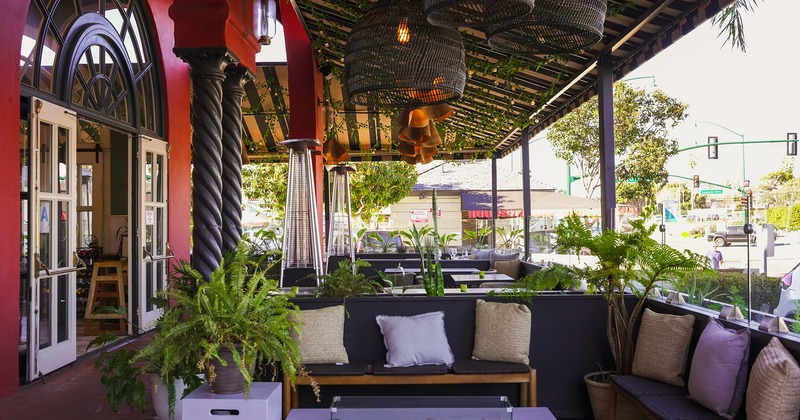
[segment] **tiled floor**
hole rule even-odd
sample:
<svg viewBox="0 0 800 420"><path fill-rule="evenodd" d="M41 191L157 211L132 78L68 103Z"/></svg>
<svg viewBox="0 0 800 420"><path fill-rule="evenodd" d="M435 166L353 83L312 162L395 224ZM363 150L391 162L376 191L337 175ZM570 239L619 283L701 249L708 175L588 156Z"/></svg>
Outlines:
<svg viewBox="0 0 800 420"><path fill-rule="evenodd" d="M155 419L156 415L149 403L144 413L132 410L123 405L118 413L114 413L105 401L105 389L101 383L99 373L94 367L95 357L90 356L77 361L73 366L68 366L46 376L44 380L40 380L22 387L14 394L0 400L0 418L5 419L38 420L106 419L115 420L134 420Z"/></svg>

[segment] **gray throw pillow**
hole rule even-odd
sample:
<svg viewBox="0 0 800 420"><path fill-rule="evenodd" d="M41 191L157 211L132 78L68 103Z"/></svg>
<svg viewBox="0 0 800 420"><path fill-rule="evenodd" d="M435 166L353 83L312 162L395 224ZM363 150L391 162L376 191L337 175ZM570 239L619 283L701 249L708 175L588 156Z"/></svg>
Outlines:
<svg viewBox="0 0 800 420"><path fill-rule="evenodd" d="M725 328L719 320L712 317L701 335L693 355L688 384L689 396L700 404L713 411L723 418L731 419L735 417L741 406L746 388L750 333L748 329L733 330Z"/></svg>
<svg viewBox="0 0 800 420"><path fill-rule="evenodd" d="M494 267L498 274L504 274L510 276L515 282L519 277L520 267L522 262L519 260L509 260L507 261L495 261Z"/></svg>
<svg viewBox="0 0 800 420"><path fill-rule="evenodd" d="M454 361L454 356L449 345L445 331L444 320L444 312L439 311L409 316L397 316L377 315L376 320L384 337L384 341L387 351L385 367L404 367L420 365L444 364L450 367Z"/></svg>
<svg viewBox="0 0 800 420"><path fill-rule="evenodd" d="M495 262L498 261L519 260L520 253L518 252L506 254L497 252L493 250L489 255L490 264L490 268L495 269Z"/></svg>
<svg viewBox="0 0 800 420"><path fill-rule="evenodd" d="M480 259L485 260L489 259L490 255L493 251L493 249L475 249L470 256L471 259Z"/></svg>

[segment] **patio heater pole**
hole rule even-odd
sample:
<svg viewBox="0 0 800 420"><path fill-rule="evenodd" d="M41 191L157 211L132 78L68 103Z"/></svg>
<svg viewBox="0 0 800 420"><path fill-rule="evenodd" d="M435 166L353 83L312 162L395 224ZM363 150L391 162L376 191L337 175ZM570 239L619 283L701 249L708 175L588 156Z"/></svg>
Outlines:
<svg viewBox="0 0 800 420"><path fill-rule="evenodd" d="M283 287L286 269L294 269L312 268L317 276L322 276L321 242L317 214L316 197L310 146L320 147L321 143L315 139L291 139L279 143L289 148L287 198L285 212L283 249L283 257L281 267L281 287Z"/></svg>
<svg viewBox="0 0 800 420"><path fill-rule="evenodd" d="M327 246L327 255L329 259L332 256L340 256L349 255L351 262L355 262L350 194L349 179L349 173L355 171L354 167L342 164L332 168L329 172L333 172L333 185L331 193L329 214L329 222ZM331 267L328 269L335 269L338 267Z"/></svg>

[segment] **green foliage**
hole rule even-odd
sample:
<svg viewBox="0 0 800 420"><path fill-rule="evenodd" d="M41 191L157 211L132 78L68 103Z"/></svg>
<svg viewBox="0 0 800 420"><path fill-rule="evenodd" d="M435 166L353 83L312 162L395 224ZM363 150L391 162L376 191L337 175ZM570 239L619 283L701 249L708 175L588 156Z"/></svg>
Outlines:
<svg viewBox="0 0 800 420"><path fill-rule="evenodd" d="M797 334L800 334L800 303L799 303L794 313L793 322L790 323L789 327L791 331Z"/></svg>
<svg viewBox="0 0 800 420"><path fill-rule="evenodd" d="M350 173L350 185L351 207L353 214L366 222L371 221L381 209L398 202L409 194L417 181L417 175L414 167L403 162L360 162L353 164L357 171ZM286 200L288 165L281 163L272 163L256 162L243 166L243 194L250 199L261 201L264 206L276 212L278 218L283 218Z"/></svg>
<svg viewBox="0 0 800 420"><path fill-rule="evenodd" d="M383 287L381 284L371 280L363 274L359 272L360 268L369 267L369 263L360 259L356 259L354 263L349 260L343 260L339 262L339 267L325 275L319 276L320 284L314 293L318 297L329 297L344 298L364 295L367 294L374 294Z"/></svg>
<svg viewBox="0 0 800 420"><path fill-rule="evenodd" d="M665 162L678 151L677 142L669 137L669 130L683 121L687 116L686 110L688 106L658 90L652 92L634 88L621 82L614 85L614 118L615 154L618 158L617 177L619 181L617 187L618 201L642 206L643 201L654 201L656 187L662 182ZM589 198L593 197L600 184L599 141L599 117L597 96L588 101L551 126L548 135L556 156L579 169L582 182ZM627 179L636 179L637 183L627 183Z"/></svg>
<svg viewBox="0 0 800 420"><path fill-rule="evenodd" d="M607 335L618 373L629 374L632 366L633 346L633 330L641 315L645 301L655 287L659 287L664 283L676 283L687 274L707 267L707 258L688 251L681 252L651 238L656 226L646 227L643 220L631 220L631 232L617 232L609 229L595 236L579 216L573 214L563 220L557 228L556 250L560 253L595 256L599 261L591 265L555 266L541 270L533 283L534 287L554 284L552 279L544 283L552 275L562 279L567 286L575 279L586 280L588 292L601 294L608 304ZM626 293L634 293L638 298L632 306L624 298ZM532 287L527 279L514 285L524 288Z"/></svg>
<svg viewBox="0 0 800 420"><path fill-rule="evenodd" d="M714 295L709 298L733 304L730 297L747 292L747 275L742 272L720 271L714 273L705 271L691 274L687 279L687 283L692 281L696 282L698 288L707 289L713 291ZM751 273L752 295L752 301L754 309L770 312L778 306L781 287L779 278L766 276L762 274ZM682 291L687 290L685 285Z"/></svg>
<svg viewBox="0 0 800 420"><path fill-rule="evenodd" d="M746 46L744 30L742 18L742 14L754 11L758 4L758 0L735 0L734 3L727 7L721 12L712 18L712 24L720 29L717 37L726 36L723 45L730 43L732 49L738 49L746 53Z"/></svg>
<svg viewBox="0 0 800 420"><path fill-rule="evenodd" d="M351 206L353 214L357 215L363 221L368 222L372 220L380 210L405 198L412 190L417 181L417 176L414 166L401 162L361 162L354 165L357 170L351 174L350 183Z"/></svg>
<svg viewBox="0 0 800 420"><path fill-rule="evenodd" d="M800 204L791 206L771 207L766 210L766 222L769 223L774 224L777 229L783 229L793 231L800 230ZM791 207L791 217L788 215Z"/></svg>
<svg viewBox="0 0 800 420"><path fill-rule="evenodd" d="M716 300L718 296L717 291L720 289L717 287L713 287L712 283L708 281L699 281L696 275L690 275L685 278L685 284L678 290L687 294L687 303L703 307L707 300L711 299Z"/></svg>
<svg viewBox="0 0 800 420"><path fill-rule="evenodd" d="M292 378L301 373L298 347L289 332L300 329L296 321L297 309L288 299L292 296L280 292L276 281L267 278L262 270L253 268L245 245L241 242L236 250L226 255L219 268L214 271L208 281L199 281L195 295L173 287L162 294L169 299L175 304L167 308L159 322L160 326L151 343L138 354L139 358L150 359L160 352L164 355L160 373L163 377L177 366L189 361L205 370L209 382L214 382L216 375L211 364L215 360L225 365L219 354L220 350L228 349L232 352L234 361L245 381L245 393L249 391L254 376L250 369L257 361L272 366L279 362L282 370Z"/></svg>
<svg viewBox="0 0 800 420"><path fill-rule="evenodd" d="M490 234L491 236L492 229L489 225L481 228L480 227L477 231L473 230L469 230L465 229L463 232L464 239L471 241L475 248L484 248L488 246L488 239Z"/></svg>
<svg viewBox="0 0 800 420"><path fill-rule="evenodd" d="M416 228L416 225L412 225L410 234L416 251L420 254L421 262L420 273L427 296L444 296L444 283L439 254L437 247L440 242L438 233L437 202L437 194L435 189L433 192L432 204L434 225L432 233L432 240L426 241L426 235Z"/></svg>
<svg viewBox="0 0 800 420"><path fill-rule="evenodd" d="M507 230L501 227L496 228L498 238L497 247L500 248L506 248L510 249L523 247L524 243L524 229L514 229L510 228Z"/></svg>
<svg viewBox="0 0 800 420"><path fill-rule="evenodd" d="M458 234L453 232L449 233L441 234L440 233L439 238L438 246L440 250L445 251L451 242L452 242L458 238Z"/></svg>
<svg viewBox="0 0 800 420"><path fill-rule="evenodd" d="M740 291L738 287L734 285L732 285L727 296L728 301L734 306L739 308L743 315L745 319L749 319L748 312L748 306L747 301Z"/></svg>
<svg viewBox="0 0 800 420"><path fill-rule="evenodd" d="M281 220L284 216L287 188L288 165L284 163L267 163L259 162L242 166L242 186L244 195L251 200L257 200L261 202L264 207L271 209L275 212L277 218Z"/></svg>

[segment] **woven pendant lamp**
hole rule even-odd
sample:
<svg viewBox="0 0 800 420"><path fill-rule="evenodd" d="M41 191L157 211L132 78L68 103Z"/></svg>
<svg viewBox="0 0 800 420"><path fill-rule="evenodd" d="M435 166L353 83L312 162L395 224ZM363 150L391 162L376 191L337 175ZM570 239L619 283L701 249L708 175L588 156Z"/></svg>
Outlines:
<svg viewBox="0 0 800 420"><path fill-rule="evenodd" d="M463 46L459 32L455 29L438 27L428 23L420 0L380 0L367 11L348 36L345 54L345 79L350 101L358 105L392 107L419 106L446 102L459 99L462 95L466 78Z"/></svg>
<svg viewBox="0 0 800 420"><path fill-rule="evenodd" d="M462 27L481 27L529 15L534 7L534 0L424 0L425 12L430 23L437 26L457 28Z"/></svg>
<svg viewBox="0 0 800 420"><path fill-rule="evenodd" d="M531 14L526 17L498 23L488 26L486 30L487 38L491 47L499 51L514 54L554 54L575 52L595 44L602 39L604 23L607 9L607 0L536 0L536 6Z"/></svg>

